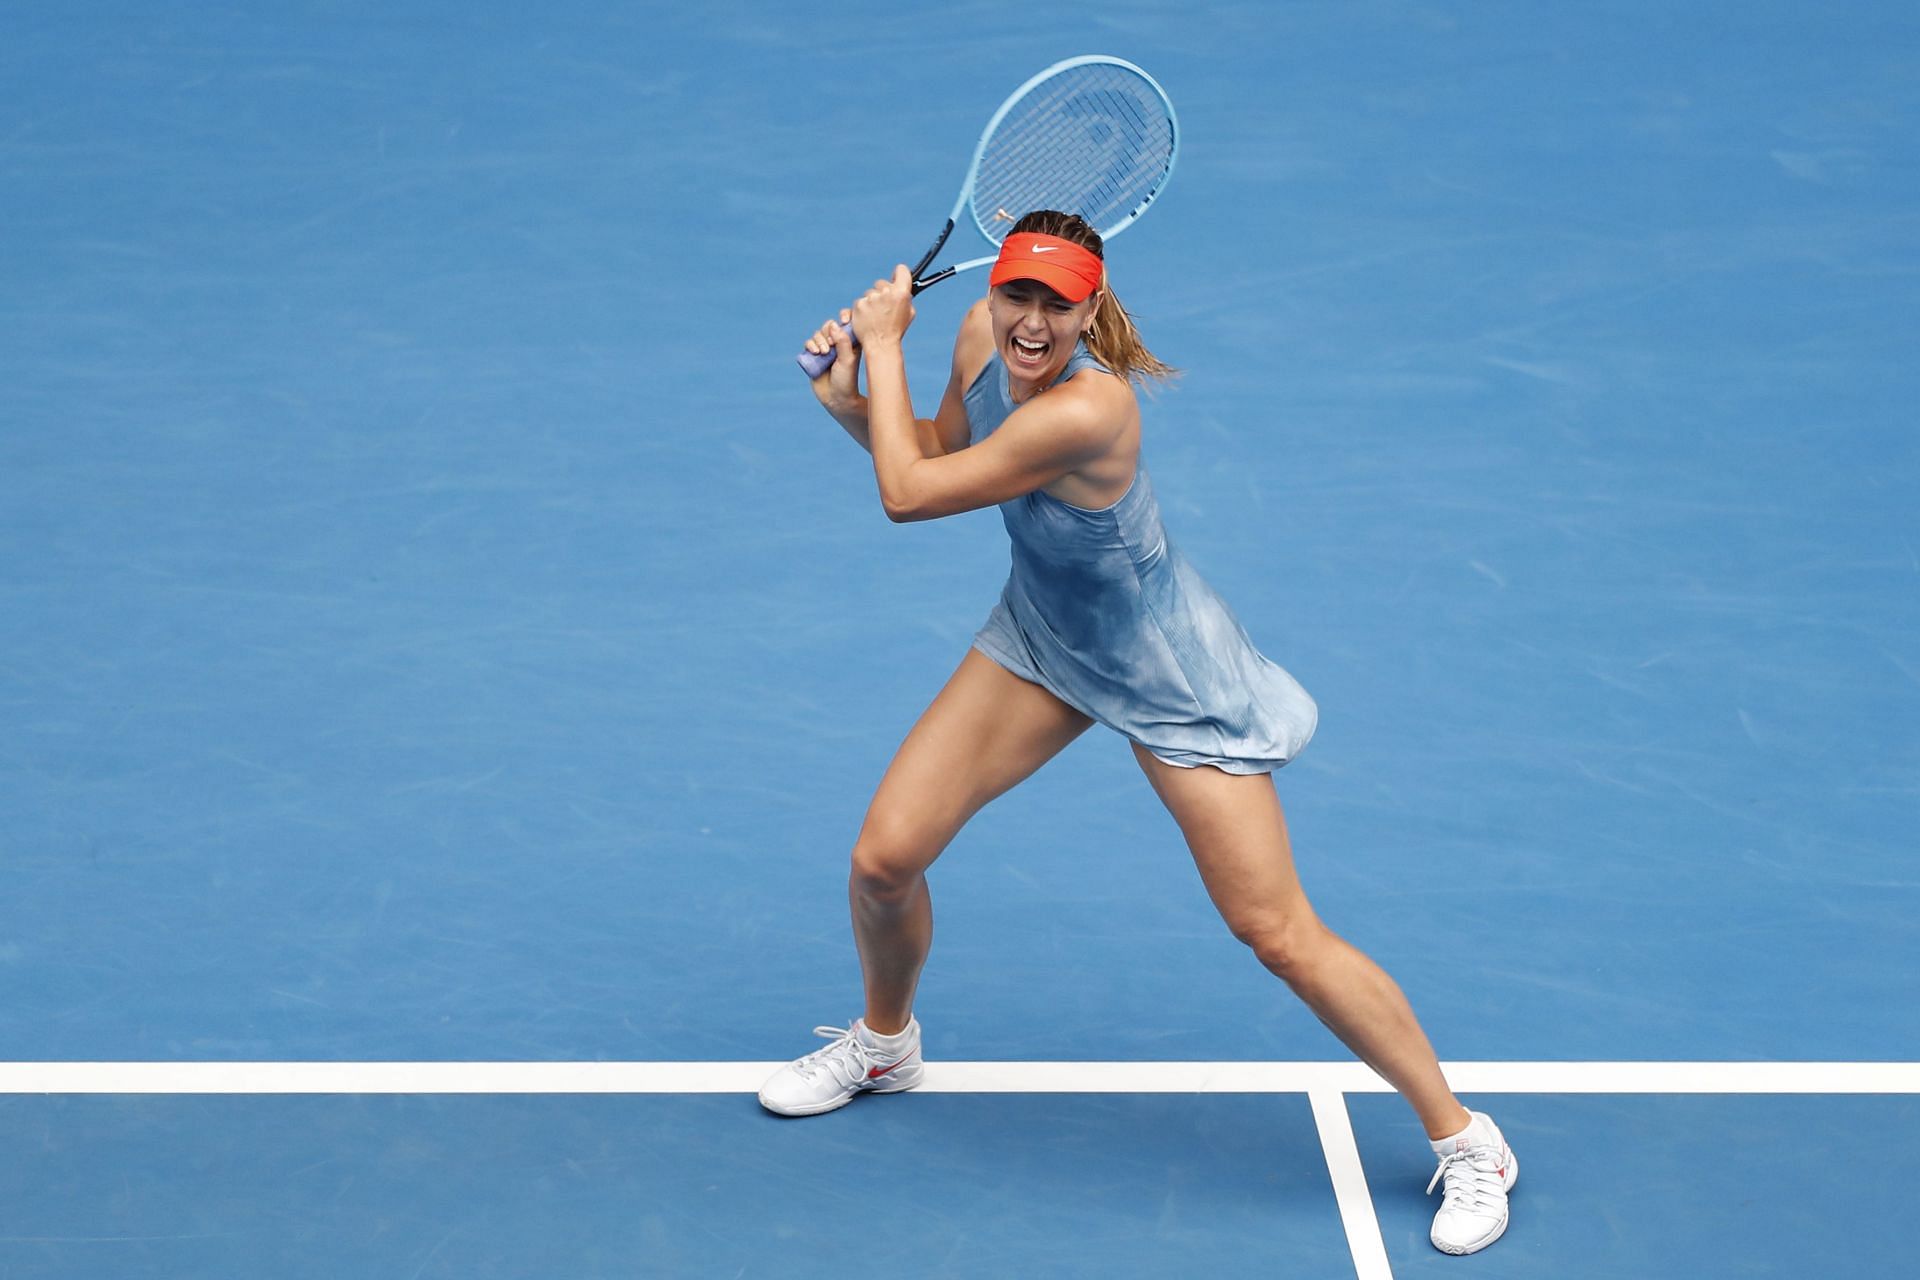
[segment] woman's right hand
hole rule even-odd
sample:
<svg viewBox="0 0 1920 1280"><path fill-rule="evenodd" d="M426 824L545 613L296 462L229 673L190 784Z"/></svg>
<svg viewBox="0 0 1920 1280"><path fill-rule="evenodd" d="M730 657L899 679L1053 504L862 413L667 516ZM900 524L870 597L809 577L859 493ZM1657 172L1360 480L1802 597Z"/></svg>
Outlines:
<svg viewBox="0 0 1920 1280"><path fill-rule="evenodd" d="M843 412L857 407L860 400L858 389L859 349L853 342L847 328L853 318L850 309L842 309L837 320L830 319L805 342L806 350L817 355L832 351L835 355L834 363L818 377L812 379L811 385L820 403L832 413Z"/></svg>

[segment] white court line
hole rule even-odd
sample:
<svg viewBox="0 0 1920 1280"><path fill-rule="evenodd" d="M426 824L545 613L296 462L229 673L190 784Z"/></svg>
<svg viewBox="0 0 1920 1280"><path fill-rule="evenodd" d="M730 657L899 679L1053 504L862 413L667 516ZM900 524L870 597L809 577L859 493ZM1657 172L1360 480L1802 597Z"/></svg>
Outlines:
<svg viewBox="0 0 1920 1280"><path fill-rule="evenodd" d="M1391 1270L1342 1092L1313 1088L1308 1095L1326 1159L1340 1215L1359 1280L1391 1280Z"/></svg>
<svg viewBox="0 0 1920 1280"><path fill-rule="evenodd" d="M754 1092L781 1062L0 1062L0 1094L697 1094ZM1442 1064L1450 1084L1460 1093L1637 1094L1920 1094L1920 1062L1456 1062ZM1389 1093L1391 1087L1358 1062L940 1062L928 1063L922 1093Z"/></svg>
<svg viewBox="0 0 1920 1280"><path fill-rule="evenodd" d="M0 1094L729 1094L754 1092L781 1062L0 1062ZM1343 1095L1390 1092L1390 1086L1358 1062L937 1062L928 1064L920 1091L954 1093L1306 1093L1314 1113L1358 1280L1391 1280L1391 1273ZM1441 1064L1453 1088L1463 1093L1630 1094L1920 1094L1920 1062L1457 1062Z"/></svg>

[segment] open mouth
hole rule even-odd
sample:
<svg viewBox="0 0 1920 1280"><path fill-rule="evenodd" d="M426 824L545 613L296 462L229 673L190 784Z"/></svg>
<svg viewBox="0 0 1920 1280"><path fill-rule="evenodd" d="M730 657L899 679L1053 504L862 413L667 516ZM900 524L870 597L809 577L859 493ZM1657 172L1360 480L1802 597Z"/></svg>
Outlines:
<svg viewBox="0 0 1920 1280"><path fill-rule="evenodd" d="M1037 342L1016 336L1012 336L1010 342L1012 352L1023 364L1036 365L1043 363L1051 348L1051 344L1046 342Z"/></svg>

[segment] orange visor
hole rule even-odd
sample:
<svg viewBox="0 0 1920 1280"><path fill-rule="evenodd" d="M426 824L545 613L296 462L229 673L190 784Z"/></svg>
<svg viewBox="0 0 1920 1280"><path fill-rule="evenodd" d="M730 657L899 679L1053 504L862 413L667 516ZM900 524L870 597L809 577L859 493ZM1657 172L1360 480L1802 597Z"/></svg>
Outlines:
<svg viewBox="0 0 1920 1280"><path fill-rule="evenodd" d="M997 286L1010 280L1025 279L1044 284L1071 302L1081 302L1097 289L1103 279L1103 264L1100 258L1085 248L1064 238L1039 233L1020 233L1007 237L990 272L990 285Z"/></svg>

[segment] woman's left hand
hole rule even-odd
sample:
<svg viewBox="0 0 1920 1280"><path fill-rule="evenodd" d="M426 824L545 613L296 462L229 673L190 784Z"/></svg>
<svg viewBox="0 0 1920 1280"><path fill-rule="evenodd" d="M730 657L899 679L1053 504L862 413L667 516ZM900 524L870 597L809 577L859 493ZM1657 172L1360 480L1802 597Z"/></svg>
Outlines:
<svg viewBox="0 0 1920 1280"><path fill-rule="evenodd" d="M911 274L905 265L898 265L890 280L878 280L853 306L853 323L863 346L871 346L878 342L899 342L915 317Z"/></svg>

